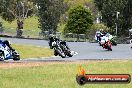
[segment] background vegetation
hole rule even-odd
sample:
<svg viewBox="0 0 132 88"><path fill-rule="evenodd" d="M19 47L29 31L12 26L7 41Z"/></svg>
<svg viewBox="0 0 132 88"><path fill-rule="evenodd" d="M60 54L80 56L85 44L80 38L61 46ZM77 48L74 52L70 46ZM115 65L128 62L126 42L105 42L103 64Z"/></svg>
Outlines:
<svg viewBox="0 0 132 88"><path fill-rule="evenodd" d="M33 35L38 36L39 34L40 33L45 35L45 33L43 32L47 31L51 33L55 33L57 31L62 32L65 27L69 17L70 17L68 12L69 10L70 9L76 6L82 5L84 8L89 9L94 17L94 23L96 23L96 18L100 19L101 24L102 24L107 27L112 34L115 34L115 27L116 27L115 23L117 23L119 35L120 37L122 34L122 33L127 36L128 36L128 30L132 28L132 9L131 11L132 1L130 0L115 0L117 1L109 0L66 0L61 0L54 2L55 1L43 0L27 0L29 1L23 0L9 0L9 3L8 0L0 0L1 3L0 8L0 16L7 21L11 23L8 23L2 20L3 24L3 25L7 31L7 33L9 32L15 34L16 28L16 19L19 18L24 19L24 29L29 31L25 31L25 35L30 36L30 34L33 38ZM19 8L24 8L24 9L20 11L16 10L19 9L14 6L17 5L18 5ZM98 30L98 26L97 28L95 24L94 26L94 29ZM118 14L118 20L117 17L117 12L120 12L120 14ZM92 27L90 31L90 32L93 31L94 32L96 30L92 30ZM33 20L31 21L27 20L29 19ZM5 5L7 7L4 9ZM36 19L34 21L34 18L38 18ZM7 15L2 15L5 14ZM27 15L26 13L27 11ZM33 34L32 32L33 30Z"/></svg>
<svg viewBox="0 0 132 88"><path fill-rule="evenodd" d="M113 33L115 32L115 23L117 23L118 31L118 35L123 35L128 36L129 29L131 29L132 27L132 1L130 0L95 0L95 3L98 8L98 9L101 13L102 17L102 22L106 25L111 28Z"/></svg>
<svg viewBox="0 0 132 88"><path fill-rule="evenodd" d="M85 34L86 34L88 30L90 30L91 27L93 23L93 15L92 17L91 12L82 6L78 6L74 7L74 8L69 10L69 17L67 22L65 26L64 32L66 33L66 32L71 33L82 34L80 33Z"/></svg>

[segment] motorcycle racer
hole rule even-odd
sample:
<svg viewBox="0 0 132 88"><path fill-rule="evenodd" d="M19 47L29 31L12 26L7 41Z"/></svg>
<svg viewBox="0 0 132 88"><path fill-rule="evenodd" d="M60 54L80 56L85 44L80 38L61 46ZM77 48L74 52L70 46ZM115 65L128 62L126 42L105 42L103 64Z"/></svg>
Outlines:
<svg viewBox="0 0 132 88"><path fill-rule="evenodd" d="M101 37L101 45L102 47L111 51L112 51L111 44L111 43L108 36L104 35L106 36Z"/></svg>
<svg viewBox="0 0 132 88"><path fill-rule="evenodd" d="M10 50L14 51L14 50L11 46L11 45L8 40L4 40L0 39L0 43L5 44L10 48Z"/></svg>
<svg viewBox="0 0 132 88"><path fill-rule="evenodd" d="M51 34L49 38L49 43L50 49L53 49L52 44L54 41L56 42L60 42L58 43L65 45L67 48L68 50L69 48L65 41L63 41L56 37L55 35Z"/></svg>

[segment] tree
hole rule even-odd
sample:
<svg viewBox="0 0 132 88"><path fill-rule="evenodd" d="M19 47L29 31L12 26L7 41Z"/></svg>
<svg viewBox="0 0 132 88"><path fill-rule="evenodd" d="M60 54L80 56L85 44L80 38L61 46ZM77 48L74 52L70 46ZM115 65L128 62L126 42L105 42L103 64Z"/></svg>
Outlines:
<svg viewBox="0 0 132 88"><path fill-rule="evenodd" d="M67 12L69 9L79 5L82 5L86 8L91 10L89 11L91 11L93 16L96 17L98 13L98 10L94 3L94 0L64 0L65 4L65 6L67 10L63 16L62 22L66 22L67 19L66 18L68 14Z"/></svg>
<svg viewBox="0 0 132 88"><path fill-rule="evenodd" d="M33 1L31 0L0 0L0 16L5 20L9 22L13 22L12 21L17 19L18 20L24 21L24 19L25 19L32 15L33 13L33 9L35 5L33 5Z"/></svg>
<svg viewBox="0 0 132 88"><path fill-rule="evenodd" d="M128 35L128 29L131 28L132 28L132 1L130 0L95 0L95 3L101 13L103 18L102 20L106 25L112 29L113 29L113 32L115 32L115 23L119 24L117 25L118 27L118 35ZM117 16L117 12L121 12L120 13L118 16L118 19Z"/></svg>
<svg viewBox="0 0 132 88"><path fill-rule="evenodd" d="M36 1L38 8L38 12L40 27L41 28L43 35L46 30L47 32L48 30L49 34L56 33L57 26L59 22L61 14L64 12L64 5L63 0L36 0Z"/></svg>
<svg viewBox="0 0 132 88"><path fill-rule="evenodd" d="M34 6L33 5L33 1L31 0L0 0L0 14L4 20L11 22L12 21L19 18L19 19L22 18L20 19L25 19L29 16L31 16L31 12L33 11Z"/></svg>
<svg viewBox="0 0 132 88"><path fill-rule="evenodd" d="M82 34L86 34L88 30L89 30L93 23L93 16L92 16L90 11L82 6L77 6L69 10L69 17L66 25L64 31L66 33L70 32L71 33Z"/></svg>

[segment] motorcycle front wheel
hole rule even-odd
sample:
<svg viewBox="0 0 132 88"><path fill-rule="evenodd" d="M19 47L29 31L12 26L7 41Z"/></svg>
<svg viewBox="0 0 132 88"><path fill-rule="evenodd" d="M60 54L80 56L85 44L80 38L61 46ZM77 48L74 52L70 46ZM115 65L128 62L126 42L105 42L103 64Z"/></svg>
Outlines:
<svg viewBox="0 0 132 88"><path fill-rule="evenodd" d="M112 51L112 49L109 45L107 48L108 48L108 51Z"/></svg>
<svg viewBox="0 0 132 88"><path fill-rule="evenodd" d="M3 53L1 51L0 54L0 61L4 61L5 58L4 57Z"/></svg>
<svg viewBox="0 0 132 88"><path fill-rule="evenodd" d="M54 55L57 56L58 54L56 50L54 50Z"/></svg>
<svg viewBox="0 0 132 88"><path fill-rule="evenodd" d="M62 53L61 50L58 49L56 50L60 57L61 56L63 58L65 58L66 57L63 51Z"/></svg>

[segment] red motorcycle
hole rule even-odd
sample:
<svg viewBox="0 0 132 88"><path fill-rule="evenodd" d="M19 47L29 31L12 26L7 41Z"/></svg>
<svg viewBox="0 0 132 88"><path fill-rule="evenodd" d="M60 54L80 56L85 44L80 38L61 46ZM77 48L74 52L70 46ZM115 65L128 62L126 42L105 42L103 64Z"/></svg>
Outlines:
<svg viewBox="0 0 132 88"><path fill-rule="evenodd" d="M101 44L104 49L108 49L108 51L112 51L112 44L109 39L107 42Z"/></svg>

